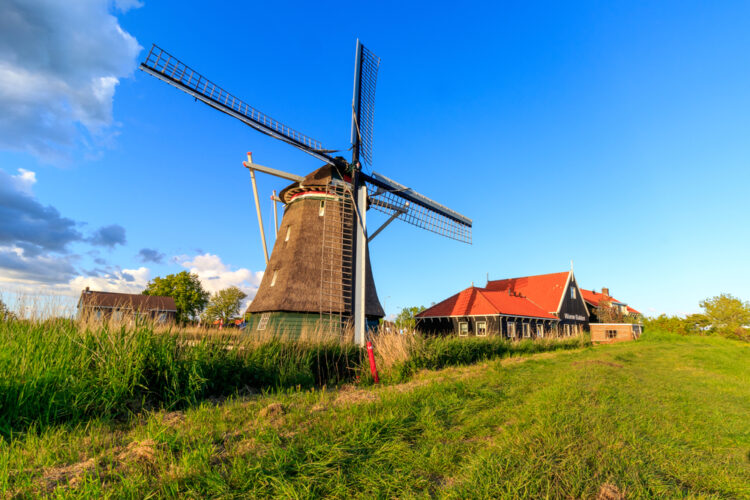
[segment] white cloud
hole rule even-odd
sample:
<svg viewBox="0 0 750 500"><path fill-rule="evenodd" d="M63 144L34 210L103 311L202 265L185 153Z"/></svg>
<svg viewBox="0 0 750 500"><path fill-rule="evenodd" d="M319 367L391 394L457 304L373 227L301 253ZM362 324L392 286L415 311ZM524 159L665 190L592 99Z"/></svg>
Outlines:
<svg viewBox="0 0 750 500"><path fill-rule="evenodd" d="M18 170L19 173L15 176L11 175L8 176L13 187L18 191L28 196L33 196L32 188L36 181L36 176L35 172L20 168Z"/></svg>
<svg viewBox="0 0 750 500"><path fill-rule="evenodd" d="M109 273L97 276L79 276L71 280L67 285L72 294L78 294L88 286L91 290L113 292L138 294L144 290L150 278L150 270L144 266L137 269L131 269L115 270Z"/></svg>
<svg viewBox="0 0 750 500"><path fill-rule="evenodd" d="M227 265L223 263L220 257L209 253L193 257L181 256L175 259L178 263L193 273L198 275L204 288L211 293L233 286L237 287L247 294L251 300L255 295L263 275L262 271L254 272L246 268L241 268L233 270Z"/></svg>
<svg viewBox="0 0 750 500"><path fill-rule="evenodd" d="M113 96L120 79L132 75L141 48L136 39L122 29L116 17L109 12L111 2L107 0L77 0L73 2L62 2L58 0L7 0L0 3L0 110L0 148L27 151L46 161L57 161L67 157L77 141L90 142L81 133L81 125L96 142L106 143L113 122L112 111ZM138 0L118 0L114 4L121 12L142 5Z"/></svg>

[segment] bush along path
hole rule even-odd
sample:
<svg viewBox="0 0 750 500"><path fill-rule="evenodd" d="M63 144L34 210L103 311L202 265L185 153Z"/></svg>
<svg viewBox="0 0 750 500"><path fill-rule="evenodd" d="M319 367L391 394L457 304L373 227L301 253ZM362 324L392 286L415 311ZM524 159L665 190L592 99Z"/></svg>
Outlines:
<svg viewBox="0 0 750 500"><path fill-rule="evenodd" d="M407 383L365 387L343 386L338 389L289 390L201 405L183 411L150 411L117 431L101 419L68 430L54 426L37 435L28 435L0 448L0 491L19 496L47 495L81 498L106 495L115 496L307 498L398 497L483 498L553 497L578 498L746 498L750 497L750 423L747 418L750 395L750 347L730 340L687 337L677 339L647 334L638 342L490 360L471 365L416 372Z"/></svg>

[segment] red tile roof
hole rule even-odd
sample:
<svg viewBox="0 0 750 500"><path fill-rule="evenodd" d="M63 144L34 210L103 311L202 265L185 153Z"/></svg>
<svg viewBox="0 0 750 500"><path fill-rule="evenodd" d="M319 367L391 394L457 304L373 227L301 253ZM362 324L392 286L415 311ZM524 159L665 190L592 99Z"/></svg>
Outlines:
<svg viewBox="0 0 750 500"><path fill-rule="evenodd" d="M523 297L512 295L505 291L501 292L478 288L470 287L418 314L419 318L430 317L465 316L484 315L498 315L498 314L549 319L557 319L554 315L545 311Z"/></svg>
<svg viewBox="0 0 750 500"><path fill-rule="evenodd" d="M545 311L551 313L557 313L567 283L570 271L548 274L491 281L488 282L486 289L490 291L498 291L519 293Z"/></svg>
<svg viewBox="0 0 750 500"><path fill-rule="evenodd" d="M581 287L581 293L585 301L595 307L599 305L599 303L603 301L605 302L612 303L625 304L611 296L589 290L583 289ZM631 307L626 305L628 312L635 314L641 314L640 312Z"/></svg>

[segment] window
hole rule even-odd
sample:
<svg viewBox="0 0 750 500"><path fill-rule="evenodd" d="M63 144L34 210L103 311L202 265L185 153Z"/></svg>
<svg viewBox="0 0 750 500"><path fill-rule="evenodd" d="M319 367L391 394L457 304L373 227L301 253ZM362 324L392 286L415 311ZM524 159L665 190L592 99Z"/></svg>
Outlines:
<svg viewBox="0 0 750 500"><path fill-rule="evenodd" d="M515 338L516 336L516 323L514 322L508 322L507 325L508 336L511 338Z"/></svg>
<svg viewBox="0 0 750 500"><path fill-rule="evenodd" d="M476 336L487 336L487 325L486 321L476 322Z"/></svg>
<svg viewBox="0 0 750 500"><path fill-rule="evenodd" d="M117 310L113 312L113 319L115 322L119 322L122 321L123 317L123 313L121 310Z"/></svg>
<svg viewBox="0 0 750 500"><path fill-rule="evenodd" d="M162 324L166 323L167 319L167 314L162 312L163 313L159 313L157 319L158 323Z"/></svg>
<svg viewBox="0 0 750 500"><path fill-rule="evenodd" d="M291 227L289 226L288 225L285 237L285 241L289 241L290 237L290 235Z"/></svg>
<svg viewBox="0 0 750 500"><path fill-rule="evenodd" d="M571 332L571 325L569 324L565 324L564 327L564 335L566 336L570 336Z"/></svg>
<svg viewBox="0 0 750 500"><path fill-rule="evenodd" d="M612 339L613 339L617 337L617 330L611 329L607 329L605 332L607 338Z"/></svg>
<svg viewBox="0 0 750 500"><path fill-rule="evenodd" d="M544 328L542 324L537 324L536 327L536 333L537 337L542 338L544 335Z"/></svg>
<svg viewBox="0 0 750 500"><path fill-rule="evenodd" d="M99 309L97 309L95 313L95 316L96 320L100 320L102 316L102 311Z"/></svg>
<svg viewBox="0 0 750 500"><path fill-rule="evenodd" d="M275 270L273 273L273 274L270 286L272 287L275 286L276 281L277 277L278 271Z"/></svg>
<svg viewBox="0 0 750 500"><path fill-rule="evenodd" d="M570 289L570 293L571 299L576 299L577 297L576 289L575 287L571 287Z"/></svg>
<svg viewBox="0 0 750 500"><path fill-rule="evenodd" d="M525 338L529 338L531 335L531 329L530 327L531 325L527 323L523 323L522 325L523 333L523 337Z"/></svg>
<svg viewBox="0 0 750 500"><path fill-rule="evenodd" d="M263 313L259 321L258 325L257 330L265 330L268 323L270 317L270 313Z"/></svg>
<svg viewBox="0 0 750 500"><path fill-rule="evenodd" d="M325 201L320 201L319 212L319 216L324 216L325 214Z"/></svg>
<svg viewBox="0 0 750 500"><path fill-rule="evenodd" d="M469 329L468 326L468 322L459 322L459 336L468 336Z"/></svg>

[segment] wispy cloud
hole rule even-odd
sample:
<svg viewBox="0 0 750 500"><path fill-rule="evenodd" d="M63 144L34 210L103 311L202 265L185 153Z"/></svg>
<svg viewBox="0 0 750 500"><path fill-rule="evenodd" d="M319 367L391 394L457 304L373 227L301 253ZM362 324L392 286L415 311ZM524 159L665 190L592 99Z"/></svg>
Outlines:
<svg viewBox="0 0 750 500"><path fill-rule="evenodd" d="M150 262L159 264L163 262L166 255L154 249L144 248L139 251L137 256L143 263Z"/></svg>
<svg viewBox="0 0 750 500"><path fill-rule="evenodd" d="M125 228L116 224L102 227L95 231L93 235L89 239L89 241L92 245L101 246L112 248L117 245L124 245L126 242Z"/></svg>

